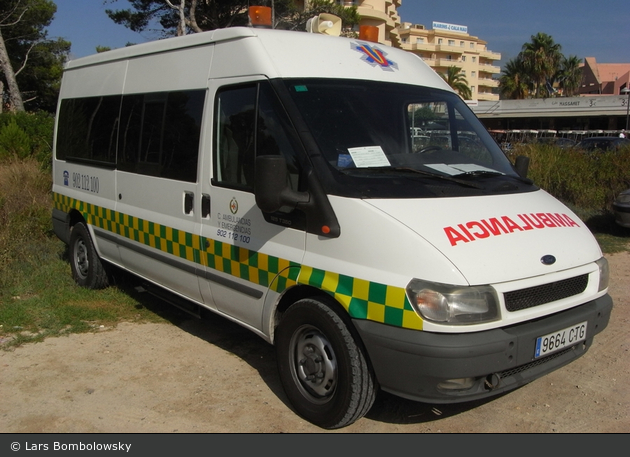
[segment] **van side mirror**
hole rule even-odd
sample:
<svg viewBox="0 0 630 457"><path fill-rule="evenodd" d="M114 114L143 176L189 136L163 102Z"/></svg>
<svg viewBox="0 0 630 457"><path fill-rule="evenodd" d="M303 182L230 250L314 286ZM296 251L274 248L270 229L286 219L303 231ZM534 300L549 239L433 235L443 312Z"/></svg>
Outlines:
<svg viewBox="0 0 630 457"><path fill-rule="evenodd" d="M256 157L255 184L255 195L256 203L261 210L273 219L273 213L284 207L302 210L306 218L306 231L327 238L336 238L340 236L341 230L334 211L324 190L312 171L306 174L309 192L296 192L287 185L287 178L288 170L285 158L279 155L266 155Z"/></svg>
<svg viewBox="0 0 630 457"><path fill-rule="evenodd" d="M308 203L310 199L310 195L306 192L298 192L294 191L287 186L287 166L285 158L280 155L268 155L256 157L255 186L255 195L256 203L263 212L271 213L279 210L285 206L294 208L300 203Z"/></svg>
<svg viewBox="0 0 630 457"><path fill-rule="evenodd" d="M518 156L515 161L515 166L514 164L515 169L519 175L523 178L527 178L528 170L529 165L530 161L529 157L523 156Z"/></svg>

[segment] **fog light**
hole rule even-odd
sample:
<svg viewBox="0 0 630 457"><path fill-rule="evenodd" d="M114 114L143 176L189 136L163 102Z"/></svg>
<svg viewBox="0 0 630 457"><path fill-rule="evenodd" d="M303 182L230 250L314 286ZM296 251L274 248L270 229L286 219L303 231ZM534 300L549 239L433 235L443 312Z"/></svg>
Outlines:
<svg viewBox="0 0 630 457"><path fill-rule="evenodd" d="M440 390L456 391L469 389L473 386L475 382L475 378L458 378L446 380L438 384L437 388Z"/></svg>

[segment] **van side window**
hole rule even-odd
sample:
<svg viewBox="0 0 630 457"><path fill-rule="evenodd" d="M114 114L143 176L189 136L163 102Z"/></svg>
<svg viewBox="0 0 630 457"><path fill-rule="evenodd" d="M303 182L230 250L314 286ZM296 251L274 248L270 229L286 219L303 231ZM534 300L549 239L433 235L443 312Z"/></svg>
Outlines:
<svg viewBox="0 0 630 457"><path fill-rule="evenodd" d="M121 95L71 99L63 100L60 108L56 150L57 158L61 160L77 160L114 166L116 162L116 143Z"/></svg>
<svg viewBox="0 0 630 457"><path fill-rule="evenodd" d="M290 124L274 93L267 83L232 87L221 90L217 95L215 107L214 174L213 184L253 191L255 167L255 157L259 155L284 155L289 169L288 181L294 190L298 190L300 173L295 151L295 141L289 133L291 128Z"/></svg>
<svg viewBox="0 0 630 457"><path fill-rule="evenodd" d="M184 181L195 182L197 177L197 170L201 124L205 94L204 90L131 95L124 97L121 113L121 122L119 138L119 169L126 171Z"/></svg>
<svg viewBox="0 0 630 457"><path fill-rule="evenodd" d="M56 156L58 160L81 161L115 167L123 171L191 182L196 182L202 117L206 91L202 90L185 91L66 99L62 101L59 116L56 151Z"/></svg>

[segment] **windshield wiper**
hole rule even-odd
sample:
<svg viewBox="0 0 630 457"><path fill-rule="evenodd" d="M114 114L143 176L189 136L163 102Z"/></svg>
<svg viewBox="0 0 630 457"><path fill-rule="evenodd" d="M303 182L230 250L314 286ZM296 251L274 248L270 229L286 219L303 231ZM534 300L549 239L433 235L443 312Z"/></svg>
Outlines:
<svg viewBox="0 0 630 457"><path fill-rule="evenodd" d="M349 168L340 170L343 174L355 175L367 172L365 171L384 174L391 172L407 172L415 174L419 174L427 177L434 178L456 183L464 186L479 189L484 189L484 187L468 180L458 179L452 176L406 167L367 167L363 168Z"/></svg>

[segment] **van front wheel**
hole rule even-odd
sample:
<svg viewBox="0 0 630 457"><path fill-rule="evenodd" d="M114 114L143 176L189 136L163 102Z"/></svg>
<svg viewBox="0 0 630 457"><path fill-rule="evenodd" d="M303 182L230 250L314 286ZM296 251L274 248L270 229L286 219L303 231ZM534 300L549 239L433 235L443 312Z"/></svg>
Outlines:
<svg viewBox="0 0 630 457"><path fill-rule="evenodd" d="M322 301L311 299L304 299L291 306L285 313L276 332L276 345L279 373L286 394L297 413L309 421L323 428L334 429L349 425L365 415L373 404L376 394L375 380L362 347L358 344L342 318Z"/></svg>
<svg viewBox="0 0 630 457"><path fill-rule="evenodd" d="M103 265L94 246L86 226L83 222L75 224L71 231L69 248L70 264L73 278L78 285L91 289L100 289L105 288L108 284L108 277Z"/></svg>

